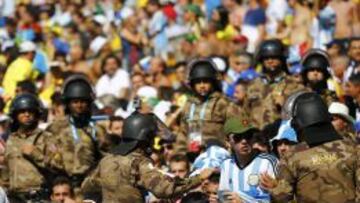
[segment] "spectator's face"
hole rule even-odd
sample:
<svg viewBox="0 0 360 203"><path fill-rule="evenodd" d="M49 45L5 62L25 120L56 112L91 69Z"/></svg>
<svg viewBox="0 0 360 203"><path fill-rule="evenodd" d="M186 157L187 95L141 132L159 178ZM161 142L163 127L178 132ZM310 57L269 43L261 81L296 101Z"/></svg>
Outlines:
<svg viewBox="0 0 360 203"><path fill-rule="evenodd" d="M163 63L161 59L157 57L156 57L152 59L151 58L150 67L150 71L153 75L154 74L162 73L164 69Z"/></svg>
<svg viewBox="0 0 360 203"><path fill-rule="evenodd" d="M107 75L112 76L115 74L118 68L118 64L116 59L114 58L110 58L106 59L106 61L104 65L104 70Z"/></svg>
<svg viewBox="0 0 360 203"><path fill-rule="evenodd" d="M281 64L281 60L278 58L266 58L263 60L264 68L265 68L271 71L273 71L279 68L280 68Z"/></svg>
<svg viewBox="0 0 360 203"><path fill-rule="evenodd" d="M212 90L212 85L211 81L207 80L199 80L201 81L196 81L194 84L194 88L196 93L201 96L206 96L210 94Z"/></svg>
<svg viewBox="0 0 360 203"><path fill-rule="evenodd" d="M347 128L348 124L345 119L344 120L341 116L333 115L332 116L332 124L334 127L338 132L342 132Z"/></svg>
<svg viewBox="0 0 360 203"><path fill-rule="evenodd" d="M82 59L83 57L83 52L82 48L79 45L75 45L71 47L70 52L70 57L72 61L77 61Z"/></svg>
<svg viewBox="0 0 360 203"><path fill-rule="evenodd" d="M35 115L36 115L34 110L26 109L28 110L20 110L17 114L17 119L20 124L25 124L25 125L33 123L35 120Z"/></svg>
<svg viewBox="0 0 360 203"><path fill-rule="evenodd" d="M335 76L339 77L341 80L348 66L348 64L346 60L339 59L335 58L332 63L331 67Z"/></svg>
<svg viewBox="0 0 360 203"><path fill-rule="evenodd" d="M315 82L324 80L324 73L320 70L318 69L314 69L307 72L307 78L310 82L311 81Z"/></svg>
<svg viewBox="0 0 360 203"><path fill-rule="evenodd" d="M335 44L333 45L327 49L327 53L329 54L330 58L332 58L339 55L340 51L340 46L339 46Z"/></svg>
<svg viewBox="0 0 360 203"><path fill-rule="evenodd" d="M162 145L163 153L164 157L166 161L169 161L170 159L175 153L174 149L173 144L169 143L171 144L166 144Z"/></svg>
<svg viewBox="0 0 360 203"><path fill-rule="evenodd" d="M290 147L291 146L287 140L279 140L277 144L277 149L276 147L277 152L281 158L282 157L283 157L285 153L289 151Z"/></svg>
<svg viewBox="0 0 360 203"><path fill-rule="evenodd" d="M145 80L144 82L145 77L144 79L141 75L136 75L132 77L132 87L134 92L138 92L136 91L141 87L145 85Z"/></svg>
<svg viewBox="0 0 360 203"><path fill-rule="evenodd" d="M231 10L236 4L234 0L222 0L222 4L226 9Z"/></svg>
<svg viewBox="0 0 360 203"><path fill-rule="evenodd" d="M354 41L350 44L349 55L351 58L358 62L360 62L360 40L355 40L357 41Z"/></svg>
<svg viewBox="0 0 360 203"><path fill-rule="evenodd" d="M82 99L74 99L70 101L70 109L71 113L76 115L77 114L82 114L89 111L89 105L87 101Z"/></svg>
<svg viewBox="0 0 360 203"><path fill-rule="evenodd" d="M241 156L247 156L251 153L252 149L251 142L252 136L246 135L245 137L243 134L239 135L232 134L231 136L230 134L230 143L231 147L234 151L236 155Z"/></svg>
<svg viewBox="0 0 360 203"><path fill-rule="evenodd" d="M209 43L204 41L199 41L199 43L197 45L197 55L200 57L204 58L209 57L212 53L211 47Z"/></svg>
<svg viewBox="0 0 360 203"><path fill-rule="evenodd" d="M208 196L213 195L217 195L219 186L219 183L211 182L210 181L208 182L204 185L203 190Z"/></svg>
<svg viewBox="0 0 360 203"><path fill-rule="evenodd" d="M188 174L187 163L183 161L179 161L181 162L171 162L170 165L170 169L171 173L177 177L182 178L186 178Z"/></svg>
<svg viewBox="0 0 360 203"><path fill-rule="evenodd" d="M249 62L246 57L242 56L234 56L230 58L230 66L235 72L239 73L244 71L250 68L250 66Z"/></svg>
<svg viewBox="0 0 360 203"><path fill-rule="evenodd" d="M186 66L181 66L177 68L176 71L176 75L178 80L182 82L185 81L186 76L185 67Z"/></svg>
<svg viewBox="0 0 360 203"><path fill-rule="evenodd" d="M244 86L240 84L235 86L234 97L235 98L237 102L241 102L244 101L244 100L246 96L246 90Z"/></svg>
<svg viewBox="0 0 360 203"><path fill-rule="evenodd" d="M158 9L157 5L152 4L148 4L146 8L147 12L151 14L155 13Z"/></svg>
<svg viewBox="0 0 360 203"><path fill-rule="evenodd" d="M117 135L121 135L122 133L123 121L112 121L111 125L110 132Z"/></svg>
<svg viewBox="0 0 360 203"><path fill-rule="evenodd" d="M348 82L346 85L345 92L346 90L347 95L348 95L354 98L354 99L358 97L360 94L360 85L357 85L351 82Z"/></svg>
<svg viewBox="0 0 360 203"><path fill-rule="evenodd" d="M64 202L66 198L70 198L71 196L71 189L69 185L65 184L61 185L58 185L53 188L53 192L51 196L51 198L52 202L61 203L63 203Z"/></svg>

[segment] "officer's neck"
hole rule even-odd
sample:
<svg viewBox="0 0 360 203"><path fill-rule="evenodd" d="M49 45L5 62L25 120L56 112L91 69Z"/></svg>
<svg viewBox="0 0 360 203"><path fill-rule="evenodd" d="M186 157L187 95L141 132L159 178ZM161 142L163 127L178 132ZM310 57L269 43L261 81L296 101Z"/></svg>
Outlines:
<svg viewBox="0 0 360 203"><path fill-rule="evenodd" d="M31 135L33 133L37 126L35 125L28 125L30 126L26 125L27 126L23 125L25 126L20 126L18 130L19 133L22 134L26 135L27 136Z"/></svg>
<svg viewBox="0 0 360 203"><path fill-rule="evenodd" d="M241 155L236 153L235 155L237 163L240 168L244 168L245 167L252 161L253 155L252 153L251 153L247 155Z"/></svg>
<svg viewBox="0 0 360 203"><path fill-rule="evenodd" d="M88 126L90 121L90 115L85 114L83 115L75 114L77 115L72 114L70 118L70 122L77 127L80 128Z"/></svg>

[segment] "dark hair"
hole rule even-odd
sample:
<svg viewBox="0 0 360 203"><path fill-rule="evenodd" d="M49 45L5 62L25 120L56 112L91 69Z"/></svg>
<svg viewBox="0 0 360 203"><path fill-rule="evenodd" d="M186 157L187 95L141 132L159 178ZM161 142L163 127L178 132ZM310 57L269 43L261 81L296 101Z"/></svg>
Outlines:
<svg viewBox="0 0 360 203"><path fill-rule="evenodd" d="M219 29L219 30L223 30L227 25L229 21L229 16L228 18L229 13L227 9L223 6L220 6L215 9L215 12L216 10L219 14L220 18L218 23Z"/></svg>
<svg viewBox="0 0 360 203"><path fill-rule="evenodd" d="M360 85L360 73L356 73L356 74L351 75L349 79L349 83L350 82L355 85Z"/></svg>
<svg viewBox="0 0 360 203"><path fill-rule="evenodd" d="M20 88L24 92L30 93L36 95L37 89L35 85L32 81L28 80L22 80L24 81L20 81L17 83L17 87Z"/></svg>
<svg viewBox="0 0 360 203"><path fill-rule="evenodd" d="M360 41L360 37L351 37L348 41L348 51L350 49L351 45L351 43L356 41Z"/></svg>
<svg viewBox="0 0 360 203"><path fill-rule="evenodd" d="M170 158L170 162L169 160L170 164L172 162L184 162L186 163L186 167L189 171L190 167L190 164L188 159L186 155L180 154L175 154Z"/></svg>
<svg viewBox="0 0 360 203"><path fill-rule="evenodd" d="M249 63L251 66L255 64L253 64L254 62L254 58L253 54L249 53L245 51L236 51L234 54L234 56L238 57L242 56L240 57L246 57L248 59Z"/></svg>
<svg viewBox="0 0 360 203"><path fill-rule="evenodd" d="M110 120L109 127L110 129L112 126L113 122L119 121L123 121L124 119L120 116L111 116L109 120Z"/></svg>
<svg viewBox="0 0 360 203"><path fill-rule="evenodd" d="M74 196L74 191L72 185L70 181L67 177L61 176L57 176L59 177L56 177L52 183L51 192L51 193L55 192L53 191L54 187L61 185L68 185L70 188L70 195L73 196Z"/></svg>
<svg viewBox="0 0 360 203"><path fill-rule="evenodd" d="M107 60L112 58L115 59L118 66L118 68L120 68L122 64L120 59L115 55L114 54L110 54L108 55L102 60L101 69L101 70L104 75L105 71L104 68L106 64L106 62Z"/></svg>
<svg viewBox="0 0 360 203"><path fill-rule="evenodd" d="M268 147L270 150L270 145L268 136L266 134L265 135L263 131L259 131L261 132L254 133L252 140L252 143L258 143L262 145L264 145Z"/></svg>
<svg viewBox="0 0 360 203"><path fill-rule="evenodd" d="M199 192L191 192L189 193L181 199L181 203L209 203L208 197L205 193Z"/></svg>

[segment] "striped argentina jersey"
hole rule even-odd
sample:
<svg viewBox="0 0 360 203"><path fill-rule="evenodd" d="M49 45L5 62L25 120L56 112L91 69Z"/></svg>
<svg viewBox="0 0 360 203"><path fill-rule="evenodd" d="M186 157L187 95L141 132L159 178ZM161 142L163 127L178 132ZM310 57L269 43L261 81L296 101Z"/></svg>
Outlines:
<svg viewBox="0 0 360 203"><path fill-rule="evenodd" d="M236 163L234 156L230 159L224 161L221 166L221 175L220 180L219 191L229 190L238 193L242 200L248 203L266 202L270 202L270 194L265 191L259 186L260 182L260 173L266 173L275 178L276 171L277 159L273 156L269 154L261 153L256 156L248 165L241 169Z"/></svg>

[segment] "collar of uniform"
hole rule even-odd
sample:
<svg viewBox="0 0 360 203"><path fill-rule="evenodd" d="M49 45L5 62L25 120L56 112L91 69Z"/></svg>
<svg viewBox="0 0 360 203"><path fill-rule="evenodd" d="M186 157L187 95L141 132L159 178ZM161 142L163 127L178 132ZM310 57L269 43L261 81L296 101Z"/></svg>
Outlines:
<svg viewBox="0 0 360 203"><path fill-rule="evenodd" d="M194 95L190 97L189 100L191 103L200 104L202 104L202 102L199 98ZM211 100L212 98L216 98L221 96L221 93L217 91L216 91L212 93L208 96L207 100Z"/></svg>
<svg viewBox="0 0 360 203"><path fill-rule="evenodd" d="M260 153L258 150L253 150L250 155L250 157L247 163L243 164L240 164L240 163L237 159L235 154L234 153L232 161L242 170L248 166Z"/></svg>
<svg viewBox="0 0 360 203"><path fill-rule="evenodd" d="M264 74L263 74L260 76L262 81L266 84L278 83L279 82L286 78L286 73L284 72L280 72L282 73L278 73L280 74L272 80L268 75Z"/></svg>
<svg viewBox="0 0 360 203"><path fill-rule="evenodd" d="M24 133L20 133L19 131L15 132L15 136L16 136L23 139L28 138L26 137L36 136L42 132L42 130L38 128L35 129L35 130L31 132L30 136L28 136Z"/></svg>

